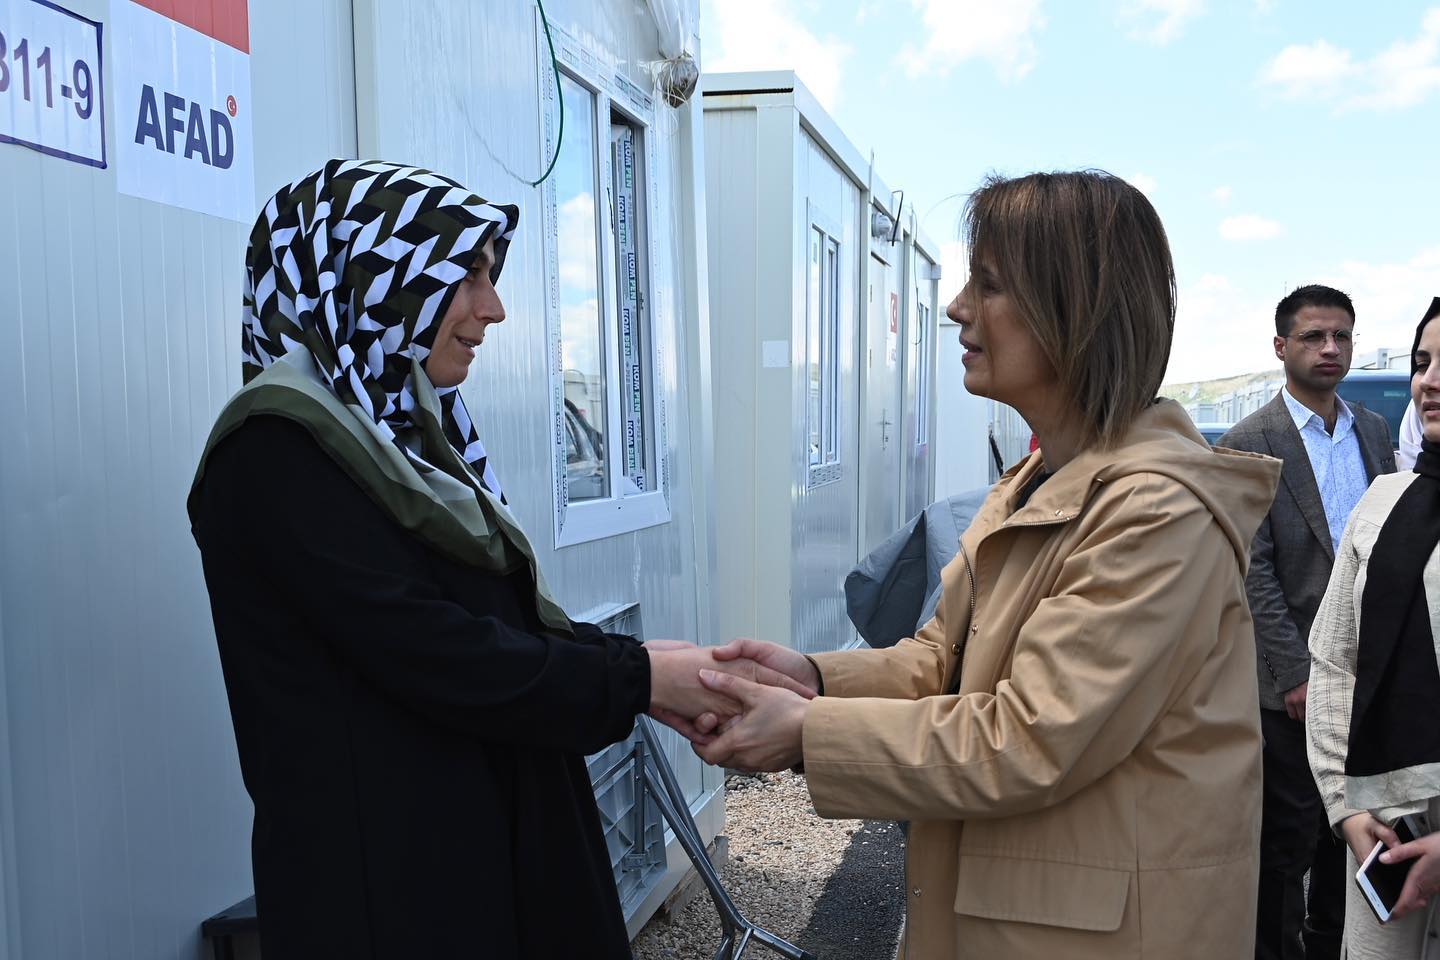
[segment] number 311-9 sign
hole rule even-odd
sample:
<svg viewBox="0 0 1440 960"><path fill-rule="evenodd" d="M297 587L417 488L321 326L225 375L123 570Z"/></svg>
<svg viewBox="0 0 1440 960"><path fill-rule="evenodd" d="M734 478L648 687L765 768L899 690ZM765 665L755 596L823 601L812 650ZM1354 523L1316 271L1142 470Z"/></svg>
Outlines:
<svg viewBox="0 0 1440 960"><path fill-rule="evenodd" d="M103 98L101 84L101 25L43 0L0 0L0 140L27 146L49 155L101 168L106 167Z"/></svg>

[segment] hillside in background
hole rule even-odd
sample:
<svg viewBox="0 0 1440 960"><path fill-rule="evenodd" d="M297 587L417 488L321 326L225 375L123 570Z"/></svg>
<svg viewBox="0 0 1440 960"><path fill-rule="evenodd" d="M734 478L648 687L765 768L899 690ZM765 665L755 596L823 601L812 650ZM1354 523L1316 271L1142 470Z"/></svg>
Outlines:
<svg viewBox="0 0 1440 960"><path fill-rule="evenodd" d="M1182 404L1212 402L1221 397L1256 383L1283 377L1283 370L1277 367L1271 370L1206 381L1164 384L1159 391L1160 396L1174 399Z"/></svg>

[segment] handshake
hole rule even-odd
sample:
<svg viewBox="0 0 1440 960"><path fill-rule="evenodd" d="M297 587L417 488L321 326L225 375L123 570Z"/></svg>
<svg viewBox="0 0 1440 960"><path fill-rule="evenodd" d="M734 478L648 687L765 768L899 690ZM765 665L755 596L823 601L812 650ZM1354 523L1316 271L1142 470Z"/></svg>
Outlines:
<svg viewBox="0 0 1440 960"><path fill-rule="evenodd" d="M718 648L702 648L682 641L656 640L645 644L651 667L651 696L648 714L686 736L699 756L708 763L740 769L774 771L789 768L802 761L801 735L810 700L817 695L821 678L810 660L796 651L763 641L738 639Z"/></svg>

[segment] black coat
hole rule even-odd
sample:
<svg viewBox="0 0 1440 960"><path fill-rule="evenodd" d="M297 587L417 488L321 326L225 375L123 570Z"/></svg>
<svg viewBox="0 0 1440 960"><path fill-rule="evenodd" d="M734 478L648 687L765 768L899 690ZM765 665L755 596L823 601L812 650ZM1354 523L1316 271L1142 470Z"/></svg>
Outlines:
<svg viewBox="0 0 1440 960"><path fill-rule="evenodd" d="M299 958L629 958L630 951L584 756L626 736L649 698L649 658L636 642L577 624L577 640L546 635L534 612L529 573L492 576L445 559L389 519L298 424L275 417L254 417L211 452L194 513L244 780L255 807L251 852L264 960Z"/></svg>

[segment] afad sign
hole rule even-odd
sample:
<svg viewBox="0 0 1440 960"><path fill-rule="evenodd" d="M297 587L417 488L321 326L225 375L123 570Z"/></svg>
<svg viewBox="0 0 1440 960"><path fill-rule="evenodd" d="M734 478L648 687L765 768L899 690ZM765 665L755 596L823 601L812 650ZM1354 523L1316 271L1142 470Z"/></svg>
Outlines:
<svg viewBox="0 0 1440 960"><path fill-rule="evenodd" d="M226 114L211 108L208 112L208 124L201 104L165 91L159 93L149 84L143 86L134 142L143 146L152 143L155 149L171 154L181 153L186 160L197 159L203 163L227 170L232 165L234 154L234 130ZM228 99L231 104L236 104L232 94Z"/></svg>
<svg viewBox="0 0 1440 960"><path fill-rule="evenodd" d="M111 0L111 33L116 95L116 165L119 190L125 194L242 222L255 218L253 147L250 114L250 66L247 0Z"/></svg>

